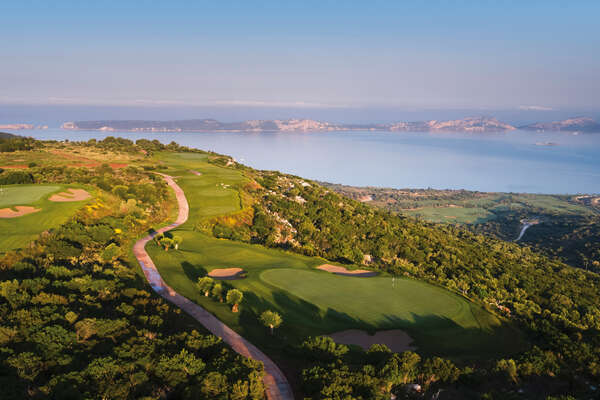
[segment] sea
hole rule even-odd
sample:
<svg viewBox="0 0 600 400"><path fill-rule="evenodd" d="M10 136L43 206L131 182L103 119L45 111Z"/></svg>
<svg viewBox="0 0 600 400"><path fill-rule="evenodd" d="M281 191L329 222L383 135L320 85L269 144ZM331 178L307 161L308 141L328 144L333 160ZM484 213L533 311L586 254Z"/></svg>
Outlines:
<svg viewBox="0 0 600 400"><path fill-rule="evenodd" d="M520 192L548 194L600 194L600 134L516 131L501 133L442 133L354 131L299 133L196 133L192 132L160 133L107 132L97 131L74 131L59 129L47 129L15 132L39 139L80 141L115 136L136 140L142 138L168 143L174 141L182 145L229 155L239 162L258 169L277 170L315 180L349 185L405 188L462 189L491 192Z"/></svg>

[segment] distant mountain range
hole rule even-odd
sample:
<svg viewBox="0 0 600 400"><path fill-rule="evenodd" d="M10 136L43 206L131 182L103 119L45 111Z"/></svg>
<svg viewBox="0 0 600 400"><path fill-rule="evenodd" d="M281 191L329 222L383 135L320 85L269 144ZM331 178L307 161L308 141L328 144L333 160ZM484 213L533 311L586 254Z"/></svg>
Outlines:
<svg viewBox="0 0 600 400"><path fill-rule="evenodd" d="M474 133L497 132L505 132L519 129L540 131L595 132L600 132L600 124L589 118L573 118L562 121L547 123L539 123L518 127L502 122L490 117L476 117L456 120L439 121L435 120L412 122L400 122L385 124L338 124L307 119L267 120L251 120L240 122L222 122L212 119L175 120L171 121L127 120L107 120L67 122L62 125L62 129L77 130L123 131L136 132L314 132L337 131L356 131L360 130L400 132L470 132Z"/></svg>
<svg viewBox="0 0 600 400"><path fill-rule="evenodd" d="M541 131L555 131L578 132L600 132L600 124L592 119L584 117L578 117L565 120L546 123L536 123L520 127L519 129Z"/></svg>

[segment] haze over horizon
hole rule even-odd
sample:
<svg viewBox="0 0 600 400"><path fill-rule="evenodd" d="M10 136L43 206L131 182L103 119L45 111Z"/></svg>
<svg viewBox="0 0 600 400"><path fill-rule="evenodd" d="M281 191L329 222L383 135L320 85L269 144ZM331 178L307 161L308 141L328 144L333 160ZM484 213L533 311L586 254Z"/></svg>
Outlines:
<svg viewBox="0 0 600 400"><path fill-rule="evenodd" d="M226 120L261 118L307 117L349 122L382 122L401 119L454 118L470 115L508 116L511 122L546 120L584 114L595 116L600 108L600 29L595 18L600 14L600 3L585 1L566 4L556 1L511 2L510 8L500 2L402 2L376 1L369 4L348 3L340 5L330 1L291 3L270 1L202 3L177 1L161 4L151 2L105 1L92 4L75 2L7 1L2 4L3 23L0 28L6 57L0 65L0 121L19 117L43 120L102 118L146 118L153 115L163 119L211 117Z"/></svg>

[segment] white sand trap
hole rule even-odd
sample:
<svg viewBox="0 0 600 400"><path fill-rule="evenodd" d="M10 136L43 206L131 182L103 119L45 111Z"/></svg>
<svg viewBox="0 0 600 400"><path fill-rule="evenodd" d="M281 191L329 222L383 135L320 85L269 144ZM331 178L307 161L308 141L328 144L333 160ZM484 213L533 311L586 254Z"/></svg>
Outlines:
<svg viewBox="0 0 600 400"><path fill-rule="evenodd" d="M375 332L375 335L370 335L364 331L356 329L347 330L338 332L328 335L330 337L337 343L349 345L357 345L367 351L373 344L384 344L394 352L398 353L416 349L416 347L411 345L413 340L407 333L401 330L388 330Z"/></svg>
<svg viewBox="0 0 600 400"><path fill-rule="evenodd" d="M322 270L332 273L340 275L348 276L361 277L372 277L377 275L378 273L374 271L366 270L349 270L344 267L327 264L320 265L316 268Z"/></svg>
<svg viewBox="0 0 600 400"><path fill-rule="evenodd" d="M33 213L41 211L41 209L37 209L33 207L29 206L15 206L16 211L10 208L6 208L0 209L0 218L14 218Z"/></svg>
<svg viewBox="0 0 600 400"><path fill-rule="evenodd" d="M50 196L49 200L55 202L69 202L80 201L85 200L91 197L91 196L86 190L69 188L66 192L63 192Z"/></svg>
<svg viewBox="0 0 600 400"><path fill-rule="evenodd" d="M199 172L194 170L190 170L189 172L195 175L200 176L203 174Z"/></svg>
<svg viewBox="0 0 600 400"><path fill-rule="evenodd" d="M244 278L243 274L246 272L240 268L223 268L221 269L215 269L209 272L208 276L212 278L224 280L231 280L240 279Z"/></svg>

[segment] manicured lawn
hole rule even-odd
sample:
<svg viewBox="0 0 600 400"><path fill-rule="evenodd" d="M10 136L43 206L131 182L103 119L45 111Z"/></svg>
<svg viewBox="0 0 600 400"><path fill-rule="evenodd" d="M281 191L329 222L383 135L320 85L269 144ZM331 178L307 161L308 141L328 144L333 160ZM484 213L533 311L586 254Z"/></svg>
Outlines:
<svg viewBox="0 0 600 400"><path fill-rule="evenodd" d="M52 194L61 192L71 186L49 185L10 185L2 187L3 193L0 197L0 208L10 208L16 206L32 206L42 211L14 218L0 218L0 252L24 247L36 238L40 233L65 223L80 208L88 201L66 202L53 202L46 199Z"/></svg>
<svg viewBox="0 0 600 400"><path fill-rule="evenodd" d="M164 172L178 177L177 182L185 191L190 207L190 217L187 223L171 232L184 238L180 249L166 252L153 243L148 244L147 249L165 281L177 291L206 308L251 341L272 352L285 343L296 343L310 335L324 334L346 329L357 328L370 330L400 328L406 330L414 339L420 351L426 354L438 354L457 358L501 355L518 350L522 342L518 332L482 308L451 292L416 280L396 279L392 288L392 277L384 275L372 278L343 277L314 269L327 260L211 237L192 229L204 219L239 210L241 205L236 187L248 181L239 170L207 164L205 156L188 154L183 157L171 154L159 158L172 168ZM245 297L240 314L231 313L229 306L203 296L194 285L197 279L213 269L239 267L248 272L246 279L224 282L245 292ZM257 320L258 315L268 309L279 311L285 320L277 335L280 340L272 340ZM201 172L201 176L193 175L189 170Z"/></svg>
<svg viewBox="0 0 600 400"><path fill-rule="evenodd" d="M28 205L40 200L45 196L60 190L62 186L44 185L12 185L8 186L4 186L0 188L0 208L10 207L16 205Z"/></svg>

